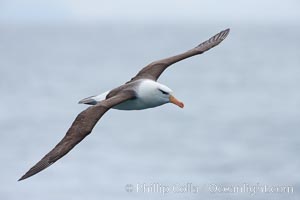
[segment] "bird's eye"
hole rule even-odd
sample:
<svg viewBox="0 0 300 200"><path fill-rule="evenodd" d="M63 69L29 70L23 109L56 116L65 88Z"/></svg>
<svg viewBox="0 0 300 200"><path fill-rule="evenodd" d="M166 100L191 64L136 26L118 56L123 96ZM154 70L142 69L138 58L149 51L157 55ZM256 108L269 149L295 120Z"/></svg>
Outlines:
<svg viewBox="0 0 300 200"><path fill-rule="evenodd" d="M162 91L164 90L159 89L164 95L168 95L168 92Z"/></svg>

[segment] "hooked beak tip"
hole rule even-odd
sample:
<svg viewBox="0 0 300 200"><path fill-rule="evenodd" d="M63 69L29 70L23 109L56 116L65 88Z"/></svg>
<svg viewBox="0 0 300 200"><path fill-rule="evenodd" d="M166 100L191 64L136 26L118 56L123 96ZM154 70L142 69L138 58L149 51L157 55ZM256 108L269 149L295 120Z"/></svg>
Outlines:
<svg viewBox="0 0 300 200"><path fill-rule="evenodd" d="M184 108L184 103L180 102L180 104L178 105L180 108Z"/></svg>
<svg viewBox="0 0 300 200"><path fill-rule="evenodd" d="M174 96L170 95L169 99L171 103L172 103L180 107L180 108L184 108L184 103L176 99Z"/></svg>

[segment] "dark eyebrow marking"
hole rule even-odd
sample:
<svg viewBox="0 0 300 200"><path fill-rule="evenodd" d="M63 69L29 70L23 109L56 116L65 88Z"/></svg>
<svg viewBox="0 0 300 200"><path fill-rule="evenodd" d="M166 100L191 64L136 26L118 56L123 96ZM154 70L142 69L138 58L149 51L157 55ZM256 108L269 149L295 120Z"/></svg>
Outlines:
<svg viewBox="0 0 300 200"><path fill-rule="evenodd" d="M169 94L169 93L164 91L160 89L158 90L160 91L164 94L167 95L165 94Z"/></svg>

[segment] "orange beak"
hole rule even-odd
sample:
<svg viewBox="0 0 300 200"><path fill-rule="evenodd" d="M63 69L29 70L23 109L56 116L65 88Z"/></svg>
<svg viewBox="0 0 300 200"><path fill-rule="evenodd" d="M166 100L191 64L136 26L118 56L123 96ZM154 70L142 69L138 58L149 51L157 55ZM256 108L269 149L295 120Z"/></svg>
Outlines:
<svg viewBox="0 0 300 200"><path fill-rule="evenodd" d="M181 101L177 100L174 96L170 95L169 100L170 102L180 107L181 108L185 107L184 106L184 105Z"/></svg>

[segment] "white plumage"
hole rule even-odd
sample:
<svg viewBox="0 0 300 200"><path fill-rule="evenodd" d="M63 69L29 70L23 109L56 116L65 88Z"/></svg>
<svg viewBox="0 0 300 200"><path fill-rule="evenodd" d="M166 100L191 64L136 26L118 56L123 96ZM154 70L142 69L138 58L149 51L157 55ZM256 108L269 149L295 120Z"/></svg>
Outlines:
<svg viewBox="0 0 300 200"><path fill-rule="evenodd" d="M113 109L124 110L139 110L156 107L170 102L170 94L171 96L173 92L171 89L164 85L152 80L146 79L140 81L139 82L138 86L134 89L136 93L137 98L130 100L128 100L118 105L113 107ZM106 97L109 93L111 91L107 91L103 93L98 95L89 97L82 100L78 103L88 104L90 104L94 105L106 99Z"/></svg>

